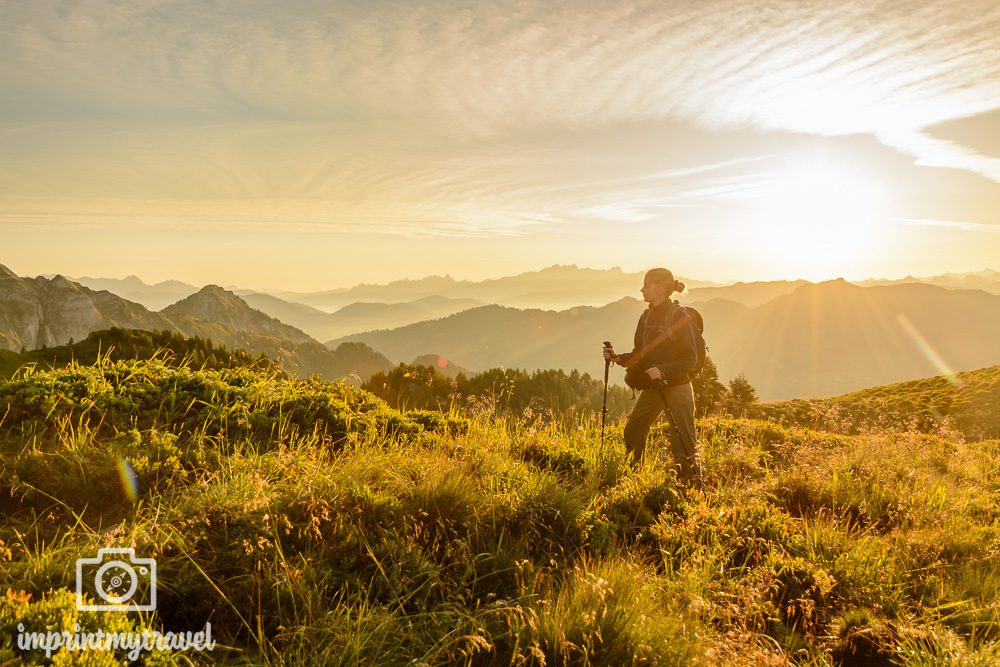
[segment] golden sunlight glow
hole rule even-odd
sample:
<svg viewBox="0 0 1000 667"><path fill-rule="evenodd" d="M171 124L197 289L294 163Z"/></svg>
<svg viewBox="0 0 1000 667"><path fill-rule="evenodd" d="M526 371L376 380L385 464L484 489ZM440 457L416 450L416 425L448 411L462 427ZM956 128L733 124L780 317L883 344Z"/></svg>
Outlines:
<svg viewBox="0 0 1000 667"><path fill-rule="evenodd" d="M814 279L824 279L846 275L885 250L885 197L877 182L863 173L828 163L814 162L792 166L771 175L760 189L750 210L753 234L750 246L756 253L769 259L777 272Z"/></svg>

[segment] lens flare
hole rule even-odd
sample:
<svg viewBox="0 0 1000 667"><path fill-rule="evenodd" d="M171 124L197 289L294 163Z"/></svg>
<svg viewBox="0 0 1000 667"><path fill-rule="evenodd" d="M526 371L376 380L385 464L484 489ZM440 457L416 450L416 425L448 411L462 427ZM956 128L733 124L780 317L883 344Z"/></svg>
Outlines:
<svg viewBox="0 0 1000 667"><path fill-rule="evenodd" d="M916 344L918 348L927 358L932 364L948 381L957 386L962 384L954 370L949 367L943 359L931 345L922 335L903 313L897 314L897 320L902 328L913 340Z"/></svg>
<svg viewBox="0 0 1000 667"><path fill-rule="evenodd" d="M126 459L122 458L117 461L117 470L119 479L123 490L130 501L134 502L138 499L139 493L139 489L137 476L131 464Z"/></svg>

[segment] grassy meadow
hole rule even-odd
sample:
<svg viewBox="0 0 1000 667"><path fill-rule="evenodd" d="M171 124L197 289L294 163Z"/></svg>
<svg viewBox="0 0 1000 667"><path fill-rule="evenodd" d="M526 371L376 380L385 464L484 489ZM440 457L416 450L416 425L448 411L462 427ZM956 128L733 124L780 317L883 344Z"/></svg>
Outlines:
<svg viewBox="0 0 1000 667"><path fill-rule="evenodd" d="M845 434L761 420L708 417L698 421L706 487L680 488L670 470L664 429L654 429L644 464L634 468L624 462L620 422L610 425L602 448L599 419L585 414L572 423L542 415L504 416L488 396L445 412L397 410L363 390L312 380L293 380L259 365L197 370L159 358L135 361L99 358L91 365L22 369L0 386L0 665L45 664L44 652L18 650L16 629L199 629L208 621L219 644L212 653L154 653L145 664L370 665L1000 665L1000 440L976 440L955 429L931 433L899 427ZM77 612L74 562L109 546L134 547L138 556L156 558L158 609L152 613ZM55 654L54 664L125 664L124 652ZM124 459L135 472L138 494L131 497L118 472Z"/></svg>
<svg viewBox="0 0 1000 667"><path fill-rule="evenodd" d="M779 423L799 425L841 433L854 434L866 431L903 430L938 433L945 436L979 440L1000 437L1000 365L977 370L907 381L880 387L869 388L832 398L795 400L751 405L741 412L746 415Z"/></svg>

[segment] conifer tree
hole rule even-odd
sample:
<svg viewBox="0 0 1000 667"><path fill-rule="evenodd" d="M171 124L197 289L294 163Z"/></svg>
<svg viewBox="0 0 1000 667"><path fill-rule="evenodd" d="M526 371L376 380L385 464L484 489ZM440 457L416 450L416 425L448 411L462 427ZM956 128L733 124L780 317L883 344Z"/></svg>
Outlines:
<svg viewBox="0 0 1000 667"><path fill-rule="evenodd" d="M729 387L729 395L726 401L726 409L732 415L738 417L742 415L749 405L757 401L757 394L755 389L742 373L730 380Z"/></svg>

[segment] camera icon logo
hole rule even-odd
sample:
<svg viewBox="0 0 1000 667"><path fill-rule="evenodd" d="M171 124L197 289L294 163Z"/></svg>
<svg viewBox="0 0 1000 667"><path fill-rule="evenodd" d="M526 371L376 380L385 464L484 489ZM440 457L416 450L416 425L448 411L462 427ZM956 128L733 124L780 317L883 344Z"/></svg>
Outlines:
<svg viewBox="0 0 1000 667"><path fill-rule="evenodd" d="M154 558L137 558L133 548L101 548L94 558L79 558L76 562L76 582L77 608L81 611L154 611L156 607L156 563ZM105 604L85 604L84 591L93 591Z"/></svg>

